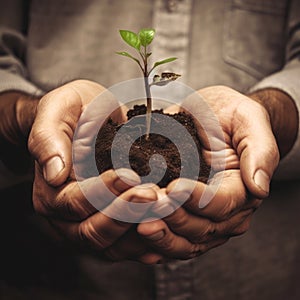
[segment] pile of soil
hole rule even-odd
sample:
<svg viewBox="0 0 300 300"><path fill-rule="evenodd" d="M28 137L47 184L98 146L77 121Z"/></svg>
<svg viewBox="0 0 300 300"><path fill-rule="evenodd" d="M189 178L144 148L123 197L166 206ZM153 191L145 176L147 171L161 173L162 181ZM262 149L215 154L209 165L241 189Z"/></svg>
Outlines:
<svg viewBox="0 0 300 300"><path fill-rule="evenodd" d="M184 126L190 134L193 139L198 150L200 165L200 171L198 172L199 165L195 165L195 159L189 155L193 146L189 144L182 145L183 149L182 157L181 158L177 147L169 138L155 133L150 133L148 140L145 135L141 136L132 143L129 153L129 159L130 167L138 174L142 177L147 175L151 172L151 181L161 187L165 187L173 180L179 177L182 169L183 165L191 170L190 174L199 174L192 179L207 182L210 171L210 167L204 162L201 152L201 144L192 117L182 112L175 114L166 114L161 110L154 110L153 113L163 114L173 118ZM113 168L111 156L111 150L112 144L117 133L122 127L127 125L118 124L109 119L102 127L99 131L96 139L95 152L96 165L100 175L105 171ZM114 157L117 157L117 167L115 160L114 163L115 168L128 167L125 162L128 161L128 154L125 150L129 137L124 133L115 148ZM134 108L128 111L127 116L129 120L136 116L141 116L146 114L146 105L135 105ZM141 124L137 127L145 126L145 118L141 118ZM163 127L168 126L160 119L159 126ZM162 160L156 154L162 155L166 162L162 164ZM131 130L139 130L135 125ZM155 170L154 174L150 170Z"/></svg>

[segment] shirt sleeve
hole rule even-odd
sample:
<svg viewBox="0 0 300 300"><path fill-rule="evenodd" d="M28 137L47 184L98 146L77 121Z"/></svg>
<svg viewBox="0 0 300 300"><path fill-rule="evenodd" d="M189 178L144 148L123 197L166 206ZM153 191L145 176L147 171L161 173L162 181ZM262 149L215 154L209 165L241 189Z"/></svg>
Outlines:
<svg viewBox="0 0 300 300"><path fill-rule="evenodd" d="M44 92L31 82L30 82L26 65L26 37L24 33L26 32L25 23L25 16L27 13L26 5L24 4L28 1L16 0L0 0L0 93L11 91L15 91L22 92L29 95L36 96L41 96ZM19 175L12 172L5 167L0 156L0 189L6 188L22 181L32 179L32 174L25 174Z"/></svg>
<svg viewBox="0 0 300 300"><path fill-rule="evenodd" d="M273 88L280 89L291 97L294 101L298 110L299 121L300 120L299 112L300 112L300 0L293 0L290 5L287 26L286 64L282 70L267 77L251 88L250 92L253 92L269 88ZM274 177L276 179L283 180L300 179L300 122L299 122L298 135L295 143L290 151L281 161Z"/></svg>
<svg viewBox="0 0 300 300"><path fill-rule="evenodd" d="M41 90L28 80L28 72L26 68L25 60L26 46L26 40L24 36L19 32L13 29L2 26L0 28L0 92L11 91L16 91L23 92L27 94L39 96L43 94Z"/></svg>
<svg viewBox="0 0 300 300"><path fill-rule="evenodd" d="M15 0L0 0L0 92L11 91L16 91L23 92L30 95L39 96L43 94L43 92L29 80L28 72L26 64L26 46L27 42L26 39L27 25L29 6L29 1Z"/></svg>

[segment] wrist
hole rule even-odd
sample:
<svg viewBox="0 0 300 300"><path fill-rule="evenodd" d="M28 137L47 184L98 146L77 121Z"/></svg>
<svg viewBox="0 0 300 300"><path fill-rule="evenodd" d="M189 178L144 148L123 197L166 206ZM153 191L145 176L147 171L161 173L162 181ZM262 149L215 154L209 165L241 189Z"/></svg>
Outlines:
<svg viewBox="0 0 300 300"><path fill-rule="evenodd" d="M27 140L27 138L35 117L37 104L38 104L38 99L28 95L18 92L5 92L0 94L0 140L5 141L16 146L24 144Z"/></svg>
<svg viewBox="0 0 300 300"><path fill-rule="evenodd" d="M289 152L293 146L297 137L299 120L298 119L298 113L297 108L292 98L287 94L277 89L267 89L255 92L248 95L250 98L259 103L265 108L269 115L272 128L275 137L277 142L281 158L285 156Z"/></svg>
<svg viewBox="0 0 300 300"><path fill-rule="evenodd" d="M38 104L39 103L39 99L34 97L22 94L19 94L18 101L17 99L16 106L16 118L20 133L23 137L27 141L29 134L35 118Z"/></svg>
<svg viewBox="0 0 300 300"><path fill-rule="evenodd" d="M32 163L27 147L27 143L28 135L34 120L38 99L32 97L18 92L5 92L0 94L0 158L3 164L10 170L18 174L26 174L31 167Z"/></svg>

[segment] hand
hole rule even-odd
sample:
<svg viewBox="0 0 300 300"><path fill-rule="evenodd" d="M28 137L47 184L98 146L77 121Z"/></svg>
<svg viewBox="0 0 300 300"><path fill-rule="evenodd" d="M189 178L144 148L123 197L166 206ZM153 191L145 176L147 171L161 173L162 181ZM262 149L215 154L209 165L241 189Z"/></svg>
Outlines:
<svg viewBox="0 0 300 300"><path fill-rule="evenodd" d="M133 224L115 220L102 212L98 212L99 207L108 211L118 211L122 205L119 199L131 202L144 202L155 201L157 196L154 187L141 186L133 188L140 183L139 177L132 171L123 169L116 172L112 170L106 172L97 177L90 178L77 182L72 168L71 147L74 131L80 117L85 111L86 106L100 93L104 92L104 88L93 82L79 80L69 83L49 93L42 98L37 109L37 115L29 139L29 149L37 160L33 193L33 203L36 211L47 218L50 223L63 238L85 248L93 249L104 257L113 260L132 259L147 263L151 263L162 257L154 253L150 253L148 248L136 233ZM89 117L80 129L80 133L75 142L78 152L83 158L88 155L93 146L90 142L89 137L101 118L105 119L110 115L117 121L124 120L124 115L116 100L108 93L97 111L96 122ZM97 209L87 200L83 190L97 199ZM127 211L128 215L136 213ZM145 253L149 254L143 259Z"/></svg>
<svg viewBox="0 0 300 300"><path fill-rule="evenodd" d="M214 136L214 127L209 128L207 134L198 126L200 138L203 143L204 149L203 153L206 160L209 162L211 155L211 151L216 152L220 149L225 151L225 158L221 165L227 169L239 169L244 183L251 194L258 198L264 198L268 196L270 181L279 161L279 153L276 141L273 133L269 114L265 108L250 98L230 88L221 86L215 86L202 89L199 93L217 117L224 137L216 137L215 149L211 149L210 141L206 136L206 134ZM188 112L193 112L193 116L204 115L201 111L201 105L199 105L191 99L187 99L183 104L184 109Z"/></svg>
<svg viewBox="0 0 300 300"><path fill-rule="evenodd" d="M257 199L266 197L269 192L269 183L279 159L278 149L271 128L269 116L264 108L249 98L231 89L224 87L211 87L199 91L218 118L224 135L224 141L220 138L217 143L218 149L211 148L206 134L213 134L215 130L206 126L208 130L205 134L199 125L199 134L204 146L203 154L208 162L211 158L212 152L224 149L226 154L223 162L218 165L226 168L220 168L208 184L182 179L173 182L167 187L165 194L170 198L181 203L186 200L182 207L164 219L139 225L138 232L147 240L149 245L167 257L185 259L193 257L203 253L214 247L226 242L230 237L244 233L248 229L252 213L261 205L261 200ZM194 117L203 113L201 104L188 98L182 105L187 113L192 112ZM252 193L252 197L246 193L246 187Z"/></svg>

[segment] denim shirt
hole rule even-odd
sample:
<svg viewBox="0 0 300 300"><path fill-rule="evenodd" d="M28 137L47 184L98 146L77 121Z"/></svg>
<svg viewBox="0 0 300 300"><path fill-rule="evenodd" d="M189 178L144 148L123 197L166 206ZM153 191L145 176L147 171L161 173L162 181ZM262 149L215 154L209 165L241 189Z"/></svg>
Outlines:
<svg viewBox="0 0 300 300"><path fill-rule="evenodd" d="M300 102L300 0L176 0L174 10L171 1L163 0L100 1L94 0L72 0L61 1L33 0L26 6L23 1L12 0L8 1L0 0L1 9L0 22L5 26L0 29L0 91L17 90L32 94L40 95L70 80L81 78L93 80L105 86L109 86L118 82L140 76L139 70L126 60L116 56L114 52L124 49L124 44L118 37L118 29L137 30L144 27L156 27L157 37L152 46L154 54L161 59L170 56L179 56L178 62L168 68L182 73L184 82L196 89L211 85L226 85L243 92L271 87L278 88L288 93L299 108ZM297 299L299 290L293 280L300 275L292 262L298 261L295 245L277 247L276 240L289 241L299 230L287 233L280 224L289 222L287 212L282 212L281 219L275 221L275 230L270 234L269 242L273 243L270 251L265 250L259 226L267 232L273 231L268 222L277 211L281 211L280 202L274 200L273 207L266 210L265 215L258 217L256 227L248 237L221 247L197 259L179 262L172 262L154 267L149 267L129 262L111 265L89 257L80 257L76 263L80 266L77 276L84 276L92 279L91 291L85 290L84 284L79 283L77 288L84 299L233 299ZM282 177L295 179L299 177L300 136L296 144L282 164ZM284 249L291 254L289 262L278 260L278 253ZM298 211L299 205L294 201L290 218ZM266 251L268 256L260 257L259 251ZM290 190L296 193L297 189L291 186ZM258 267L265 262L264 270ZM290 296L285 295L289 286ZM274 190L280 195L280 188Z"/></svg>

